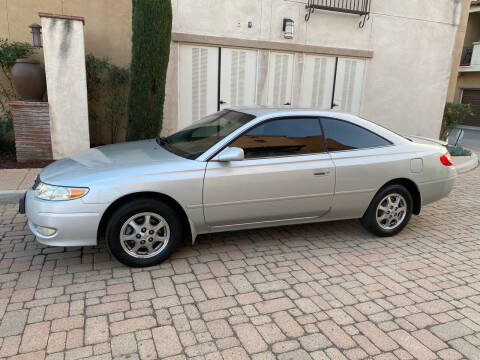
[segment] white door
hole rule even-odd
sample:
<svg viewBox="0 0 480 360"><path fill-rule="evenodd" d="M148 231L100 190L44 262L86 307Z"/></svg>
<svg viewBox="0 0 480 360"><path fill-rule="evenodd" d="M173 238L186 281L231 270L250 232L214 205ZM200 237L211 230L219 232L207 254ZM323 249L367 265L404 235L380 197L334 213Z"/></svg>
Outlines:
<svg viewBox="0 0 480 360"><path fill-rule="evenodd" d="M334 110L339 111L346 112L358 115L360 114L363 97L363 93L365 72L365 60L359 59L338 58L334 102Z"/></svg>
<svg viewBox="0 0 480 360"><path fill-rule="evenodd" d="M326 110L331 108L332 99L335 76L335 68L336 58L334 57L308 55L304 55L304 61L302 79L300 107Z"/></svg>
<svg viewBox="0 0 480 360"><path fill-rule="evenodd" d="M250 106L256 104L257 63L257 51L240 49L221 48L221 55L220 109L233 106Z"/></svg>
<svg viewBox="0 0 480 360"><path fill-rule="evenodd" d="M180 45L179 52L179 89L178 93L179 99L179 121L178 128L181 129L189 125L193 122L205 116L213 113L217 111L218 99L218 59L219 49L215 47L211 47L188 45Z"/></svg>
<svg viewBox="0 0 480 360"><path fill-rule="evenodd" d="M294 54L288 53L271 52L269 55L268 80L268 88L267 105L272 106L290 106L292 102L292 87L294 67Z"/></svg>

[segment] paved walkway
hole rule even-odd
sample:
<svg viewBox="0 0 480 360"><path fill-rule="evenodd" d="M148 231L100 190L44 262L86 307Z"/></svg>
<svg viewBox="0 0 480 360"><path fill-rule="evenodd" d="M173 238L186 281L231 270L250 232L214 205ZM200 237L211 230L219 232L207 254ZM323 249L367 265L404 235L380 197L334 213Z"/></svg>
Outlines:
<svg viewBox="0 0 480 360"><path fill-rule="evenodd" d="M0 191L8 190L22 190L26 189L32 185L35 179L38 174L42 169L0 169Z"/></svg>
<svg viewBox="0 0 480 360"><path fill-rule="evenodd" d="M145 359L305 359L480 359L480 173L478 169L461 176L451 196L436 204L424 208L420 217L414 217L406 230L394 238L376 238L363 230L358 221L349 221L202 236L196 246L180 248L171 261L149 269L127 268L110 259L103 243L98 248L49 248L39 245L26 227L24 216L17 214L15 205L0 205L0 358L25 359L136 358Z"/></svg>

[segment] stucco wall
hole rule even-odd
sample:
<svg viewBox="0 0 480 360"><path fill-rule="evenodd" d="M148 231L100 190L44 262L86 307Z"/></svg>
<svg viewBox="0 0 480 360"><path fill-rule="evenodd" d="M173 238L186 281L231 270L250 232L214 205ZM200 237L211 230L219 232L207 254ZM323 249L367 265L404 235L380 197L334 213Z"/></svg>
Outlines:
<svg viewBox="0 0 480 360"><path fill-rule="evenodd" d="M362 115L378 123L400 132L437 137L451 73L455 63L452 56L456 41L455 8L456 0L373 0L371 17L362 29L358 28L359 16L328 12L315 12L308 23L304 21L306 0L248 0L236 1L214 0L172 0L174 15L173 32L259 40L354 49L373 50L374 56L367 64L366 86ZM97 56L108 56L118 65L128 65L131 46L131 0L80 1L76 0L0 0L0 25L0 35L15 40L30 40L28 25L33 22L38 22L38 11L84 16L86 20L85 31L86 52L92 52ZM165 128L168 132L175 128L177 83L176 51L172 51L169 73ZM282 18L292 18L295 22L294 40L284 40L282 32ZM253 21L253 28L247 28L248 21Z"/></svg>
<svg viewBox="0 0 480 360"><path fill-rule="evenodd" d="M6 38L16 41L31 41L29 25L33 23L40 23L39 12L80 16L86 18L85 29L85 47L86 53L92 53L98 57L108 56L116 64L120 66L126 66L130 63L131 43L131 0L0 0L0 37Z"/></svg>
<svg viewBox="0 0 480 360"><path fill-rule="evenodd" d="M363 29L358 29L359 16L328 12L315 12L308 23L304 21L306 1L274 0L247 0L236 2L228 2L221 0L174 0L174 32L222 36L267 41L291 42L309 45L368 50L374 50L373 58L367 61L367 70L363 110L361 115L373 121L399 132L432 137L438 137L452 69L452 56L456 41L458 16L455 0L373 0L371 17ZM282 33L282 18L292 18L295 22L294 40L285 40ZM248 21L253 21L253 28L247 28Z"/></svg>
<svg viewBox="0 0 480 360"><path fill-rule="evenodd" d="M458 91L456 99L460 100L460 95L461 89L480 89L480 73L478 72L473 72L469 73L462 73L459 75L458 82Z"/></svg>

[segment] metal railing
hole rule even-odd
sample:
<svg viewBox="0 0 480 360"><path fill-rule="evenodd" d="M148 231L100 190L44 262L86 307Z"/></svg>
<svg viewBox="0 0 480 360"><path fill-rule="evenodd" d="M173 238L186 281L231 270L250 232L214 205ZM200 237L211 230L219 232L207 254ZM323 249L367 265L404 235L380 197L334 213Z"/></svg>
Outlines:
<svg viewBox="0 0 480 360"><path fill-rule="evenodd" d="M339 12L359 15L363 17L359 24L360 28L364 27L366 20L368 20L370 16L370 9L372 0L308 0L306 7L307 9L307 13L304 20L308 21L312 13L316 10L322 10Z"/></svg>
<svg viewBox="0 0 480 360"><path fill-rule="evenodd" d="M460 66L470 66L471 64L472 57L473 53L473 47L465 47L462 52L462 54Z"/></svg>

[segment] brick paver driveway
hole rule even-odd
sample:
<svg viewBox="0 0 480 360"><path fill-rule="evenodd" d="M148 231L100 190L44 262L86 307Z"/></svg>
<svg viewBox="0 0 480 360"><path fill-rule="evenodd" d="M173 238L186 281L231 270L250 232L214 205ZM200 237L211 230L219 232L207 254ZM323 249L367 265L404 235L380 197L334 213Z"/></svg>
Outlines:
<svg viewBox="0 0 480 360"><path fill-rule="evenodd" d="M130 358L263 359L430 359L480 359L480 169L460 177L455 189L449 198L424 209L420 217L414 217L406 231L393 238L376 238L365 232L357 221L351 221L222 234L201 237L197 246L180 248L171 262L149 269L130 269L110 260L104 247L76 249L48 248L40 246L26 228L25 217L17 214L15 205L0 206L0 243L0 357L22 359Z"/></svg>

